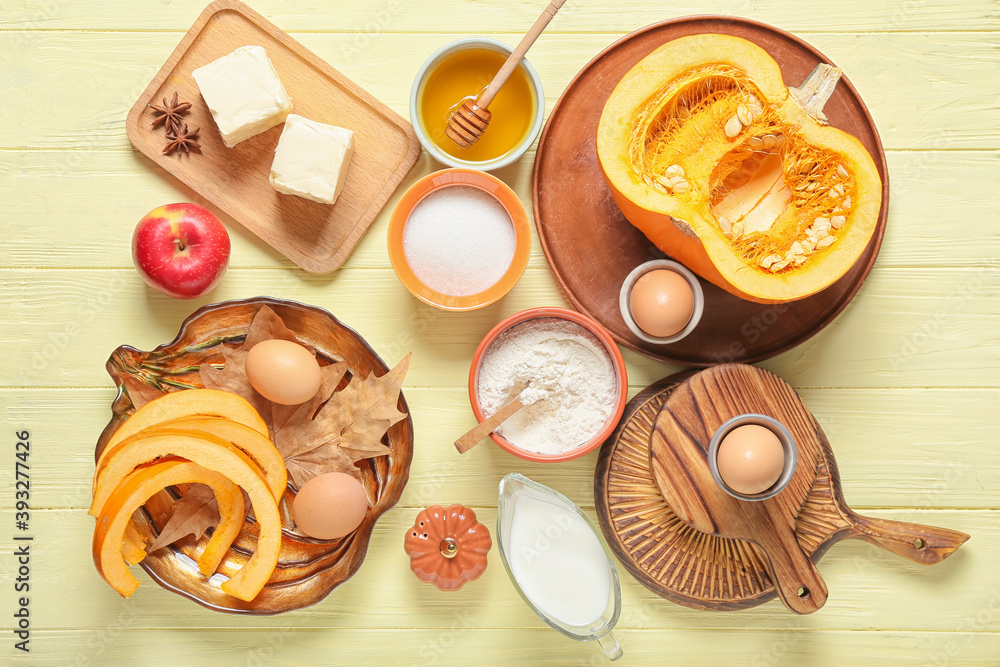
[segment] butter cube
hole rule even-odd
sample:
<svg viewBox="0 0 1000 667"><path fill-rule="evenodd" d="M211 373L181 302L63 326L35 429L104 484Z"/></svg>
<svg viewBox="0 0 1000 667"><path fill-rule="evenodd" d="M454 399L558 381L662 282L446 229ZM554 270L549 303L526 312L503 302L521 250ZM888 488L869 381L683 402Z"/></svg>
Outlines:
<svg viewBox="0 0 1000 667"><path fill-rule="evenodd" d="M310 120L296 114L291 114L287 118L276 149L270 172L269 181L278 192L302 197L319 203L332 204L337 200L344 186L347 172L354 150L354 134L351 130Z"/></svg>
<svg viewBox="0 0 1000 667"><path fill-rule="evenodd" d="M194 70L192 74L227 146L231 148L240 142L267 130L283 122L292 109L292 103L264 49L259 46L244 46L204 66Z"/></svg>

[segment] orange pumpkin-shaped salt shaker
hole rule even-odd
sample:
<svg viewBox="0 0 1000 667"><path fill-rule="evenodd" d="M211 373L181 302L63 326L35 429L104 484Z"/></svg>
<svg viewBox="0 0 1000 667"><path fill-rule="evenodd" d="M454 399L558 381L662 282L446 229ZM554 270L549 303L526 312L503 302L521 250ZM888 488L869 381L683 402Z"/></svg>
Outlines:
<svg viewBox="0 0 1000 667"><path fill-rule="evenodd" d="M477 579L487 568L487 555L493 543L488 529L478 521L474 511L460 504L453 504L446 508L435 504L419 512L412 527L408 530L403 547L411 559L411 569L420 580L433 583L441 590L457 590L467 582Z"/></svg>

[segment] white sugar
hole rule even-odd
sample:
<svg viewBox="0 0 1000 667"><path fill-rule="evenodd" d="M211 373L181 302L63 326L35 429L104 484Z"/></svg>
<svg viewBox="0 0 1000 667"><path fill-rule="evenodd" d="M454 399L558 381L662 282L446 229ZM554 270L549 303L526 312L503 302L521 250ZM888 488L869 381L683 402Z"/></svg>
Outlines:
<svg viewBox="0 0 1000 667"><path fill-rule="evenodd" d="M499 281L513 260L516 242L514 229L510 216L498 200L488 193L472 186L451 186L429 194L414 207L406 223L403 240L406 259L418 279L432 289L449 296L467 296L483 291Z"/></svg>

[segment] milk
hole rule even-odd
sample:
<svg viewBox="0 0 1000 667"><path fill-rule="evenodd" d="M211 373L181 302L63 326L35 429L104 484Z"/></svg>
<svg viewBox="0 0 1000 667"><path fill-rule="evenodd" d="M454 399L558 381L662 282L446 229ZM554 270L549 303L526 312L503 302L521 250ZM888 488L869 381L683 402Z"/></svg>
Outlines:
<svg viewBox="0 0 1000 667"><path fill-rule="evenodd" d="M515 494L507 542L508 565L518 585L534 606L551 619L572 626L588 626L602 617L609 606L611 583L607 556L598 538L588 523L574 511L523 491Z"/></svg>

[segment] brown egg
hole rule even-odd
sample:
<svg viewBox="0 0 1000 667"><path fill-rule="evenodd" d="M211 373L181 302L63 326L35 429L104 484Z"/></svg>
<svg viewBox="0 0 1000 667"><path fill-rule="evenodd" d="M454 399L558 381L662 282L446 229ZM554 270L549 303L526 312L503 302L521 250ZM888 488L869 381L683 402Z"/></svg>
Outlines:
<svg viewBox="0 0 1000 667"><path fill-rule="evenodd" d="M262 396L276 403L287 405L296 405L307 401L317 393L321 383L321 375L319 365L312 353L301 345L283 339L272 339L258 343L251 348L246 358L245 369L248 381Z"/></svg>
<svg viewBox="0 0 1000 667"><path fill-rule="evenodd" d="M641 330L653 337L667 337L675 335L685 328L691 319L694 309L694 294L687 280L677 272L667 269L656 269L641 276L632 287L629 297L629 308L633 318Z"/></svg>
<svg viewBox="0 0 1000 667"><path fill-rule="evenodd" d="M745 424L730 431L722 440L719 446L717 456L717 465L719 473L725 483L734 491L741 494L750 495L761 493L774 485L782 473L785 459L784 450L778 437L768 428L754 424Z"/></svg>
<svg viewBox="0 0 1000 667"><path fill-rule="evenodd" d="M292 513L296 526L302 533L318 539L337 539L354 531L363 521L369 507L364 487L357 479L345 473L337 472L329 472L317 476L308 481L299 491L292 504Z"/></svg>

